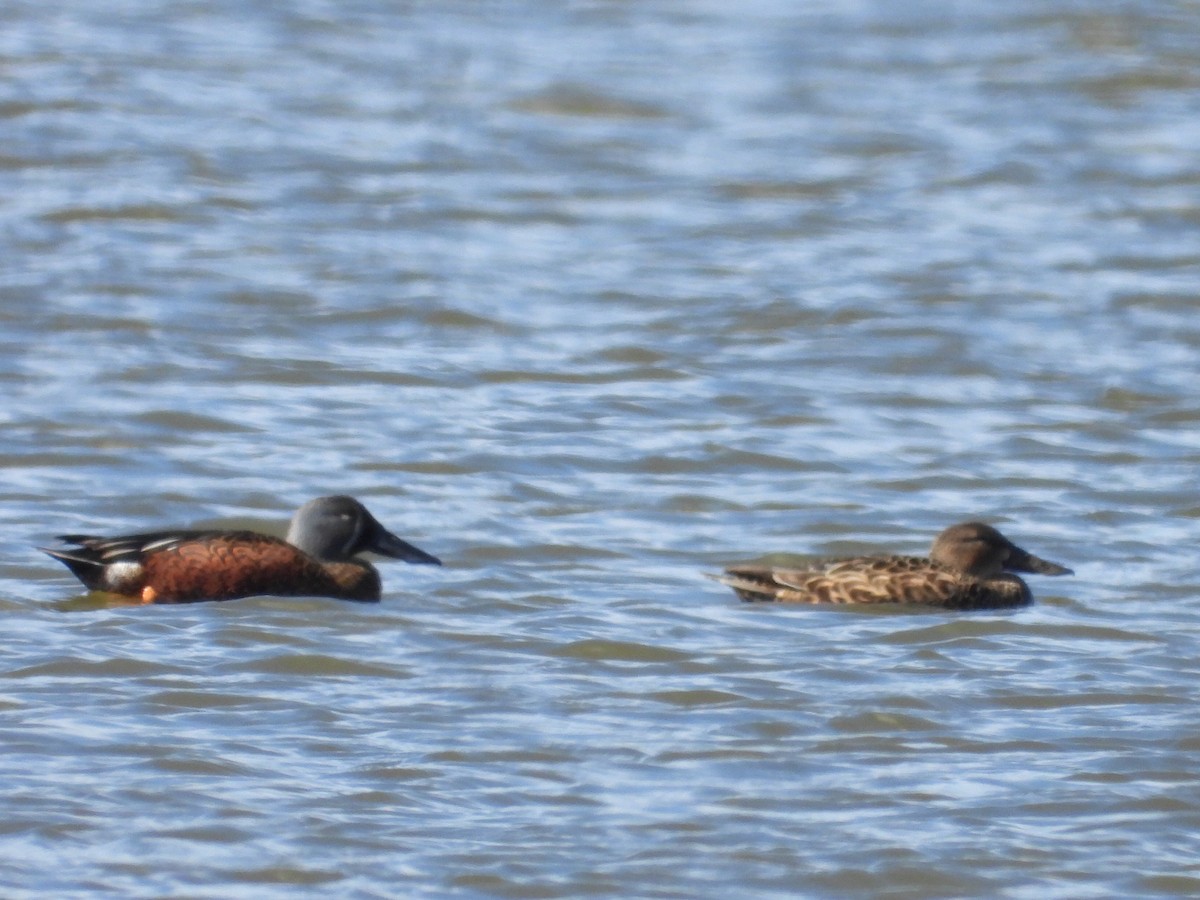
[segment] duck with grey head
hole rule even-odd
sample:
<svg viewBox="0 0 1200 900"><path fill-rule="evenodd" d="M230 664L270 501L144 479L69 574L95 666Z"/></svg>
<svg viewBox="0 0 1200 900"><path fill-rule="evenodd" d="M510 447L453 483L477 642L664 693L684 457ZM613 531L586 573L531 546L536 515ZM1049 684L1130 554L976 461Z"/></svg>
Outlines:
<svg viewBox="0 0 1200 900"><path fill-rule="evenodd" d="M375 602L381 597L381 579L376 568L357 554L371 552L410 563L442 565L439 559L408 543L383 527L357 499L343 495L320 497L305 504L293 515L286 540L252 531L220 530L167 530L108 537L76 534L59 537L69 548L39 548L65 565L90 590L111 593L146 603L174 603L233 599L255 595L316 596Z"/></svg>

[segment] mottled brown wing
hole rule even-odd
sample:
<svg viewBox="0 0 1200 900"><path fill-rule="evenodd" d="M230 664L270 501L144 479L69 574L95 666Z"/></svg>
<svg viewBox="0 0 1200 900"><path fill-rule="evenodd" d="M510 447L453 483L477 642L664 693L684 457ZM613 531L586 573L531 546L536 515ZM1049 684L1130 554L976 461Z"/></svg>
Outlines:
<svg viewBox="0 0 1200 900"><path fill-rule="evenodd" d="M902 603L946 606L953 605L955 597L963 588L963 578L920 557L882 557L818 560L804 568L777 568L754 566L735 566L727 570L727 583L745 599L774 600L778 602L852 604Z"/></svg>

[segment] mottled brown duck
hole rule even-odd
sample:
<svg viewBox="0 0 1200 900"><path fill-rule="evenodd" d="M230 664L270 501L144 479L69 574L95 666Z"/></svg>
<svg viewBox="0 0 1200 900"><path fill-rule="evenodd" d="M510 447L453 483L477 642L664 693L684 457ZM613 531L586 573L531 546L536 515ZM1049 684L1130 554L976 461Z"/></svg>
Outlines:
<svg viewBox="0 0 1200 900"><path fill-rule="evenodd" d="M937 536L928 557L902 556L873 556L818 560L801 567L789 568L748 564L731 566L721 575L709 576L731 587L742 600L815 604L906 604L958 609L995 609L1025 606L1034 600L1028 586L1015 572L1055 576L1073 574L1072 569L1041 559L1015 545L995 528L977 521L953 525Z"/></svg>

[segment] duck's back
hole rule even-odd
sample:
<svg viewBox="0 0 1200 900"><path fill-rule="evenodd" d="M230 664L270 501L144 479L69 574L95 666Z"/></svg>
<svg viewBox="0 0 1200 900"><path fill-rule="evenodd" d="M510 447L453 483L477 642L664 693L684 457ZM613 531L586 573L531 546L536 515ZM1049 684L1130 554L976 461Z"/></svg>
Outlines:
<svg viewBox="0 0 1200 900"><path fill-rule="evenodd" d="M984 580L973 578L921 557L890 556L818 560L799 568L741 565L728 568L720 580L731 587L744 600L820 604L910 604L962 609L1022 606L1032 601L1028 589L1020 579L1007 574Z"/></svg>
<svg viewBox="0 0 1200 900"><path fill-rule="evenodd" d="M82 549L54 554L68 564L89 588L141 598L145 602L168 603L233 599L257 595L296 596L324 596L363 600L378 600L380 592L379 574L369 565L358 561L322 563L282 539L250 531L174 531L112 537L67 536L63 539Z"/></svg>
<svg viewBox="0 0 1200 900"><path fill-rule="evenodd" d="M148 553L142 558L146 584L152 588L157 602L185 602L210 599L230 599L259 595L294 596L340 596L343 592L321 563L283 540L254 532L218 532L199 539L182 541L167 548Z"/></svg>

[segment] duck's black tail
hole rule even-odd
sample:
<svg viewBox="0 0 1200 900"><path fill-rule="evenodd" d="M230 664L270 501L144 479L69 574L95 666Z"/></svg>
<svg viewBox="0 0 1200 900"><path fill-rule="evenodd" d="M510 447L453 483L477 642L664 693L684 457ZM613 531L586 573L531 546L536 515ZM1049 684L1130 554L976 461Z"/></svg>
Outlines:
<svg viewBox="0 0 1200 900"><path fill-rule="evenodd" d="M91 590L101 590L106 567L97 553L84 547L70 550L62 550L40 547L38 549L64 564L81 583ZM83 536L62 536L60 540L70 543L82 544L87 539Z"/></svg>

